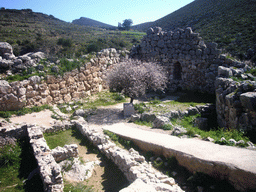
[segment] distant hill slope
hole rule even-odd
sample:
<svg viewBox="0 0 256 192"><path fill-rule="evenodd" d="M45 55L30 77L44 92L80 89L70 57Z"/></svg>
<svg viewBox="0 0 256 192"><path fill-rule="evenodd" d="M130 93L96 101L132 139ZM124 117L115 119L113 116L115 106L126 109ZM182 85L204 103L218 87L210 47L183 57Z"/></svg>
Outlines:
<svg viewBox="0 0 256 192"><path fill-rule="evenodd" d="M79 56L79 55L94 51L99 51L102 49L112 47L112 48L121 49L125 48L130 49L134 43L138 43L145 33L136 32L127 32L123 31L107 30L97 27L78 25L60 20L51 15L48 15L41 13L34 12L30 9L25 9L21 10L0 8L0 41L5 41L9 43L13 46L15 55L19 55L34 51L42 51L51 55L55 55L73 57L74 55Z"/></svg>
<svg viewBox="0 0 256 192"><path fill-rule="evenodd" d="M180 28L192 27L193 31L200 33L205 41L212 41L218 43L220 48L224 49L224 52L229 52L233 55L245 59L249 58L248 51L250 49L254 50L255 60L256 61L256 0L196 0L191 3L172 13L154 22L133 26L134 29L145 31L152 26L159 26L166 30L173 30Z"/></svg>
<svg viewBox="0 0 256 192"><path fill-rule="evenodd" d="M90 26L104 28L108 28L115 29L116 27L111 25L100 22L89 18L82 17L79 19L73 20L72 23L75 24L79 25Z"/></svg>

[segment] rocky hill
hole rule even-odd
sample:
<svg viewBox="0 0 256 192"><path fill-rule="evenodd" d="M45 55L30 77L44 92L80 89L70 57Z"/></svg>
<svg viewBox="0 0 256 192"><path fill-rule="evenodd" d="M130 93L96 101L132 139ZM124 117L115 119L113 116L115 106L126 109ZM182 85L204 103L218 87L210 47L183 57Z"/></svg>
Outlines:
<svg viewBox="0 0 256 192"><path fill-rule="evenodd" d="M200 33L204 40L218 43L218 47L223 49L224 52L228 52L241 59L253 59L256 63L256 25L255 27L256 19L256 0L195 0L195 1L168 15L153 22L133 26L133 29L144 31L153 26L159 26L165 30L173 30L180 28L192 27L193 31Z"/></svg>
<svg viewBox="0 0 256 192"><path fill-rule="evenodd" d="M77 56L91 52L97 52L103 49L111 47L118 49L130 49L134 43L138 42L146 33L134 32L121 32L112 30L108 30L97 27L90 26L78 25L60 20L51 15L48 15L41 13L34 12L30 9L25 9L21 10L0 8L0 41L10 43L13 48L14 55L22 55L29 52L34 52L41 51L49 55L54 55L70 57Z"/></svg>
<svg viewBox="0 0 256 192"><path fill-rule="evenodd" d="M79 25L90 26L104 28L112 29L116 29L116 27L111 25L100 22L89 18L83 17L82 17L79 19L73 20L72 23L75 24Z"/></svg>

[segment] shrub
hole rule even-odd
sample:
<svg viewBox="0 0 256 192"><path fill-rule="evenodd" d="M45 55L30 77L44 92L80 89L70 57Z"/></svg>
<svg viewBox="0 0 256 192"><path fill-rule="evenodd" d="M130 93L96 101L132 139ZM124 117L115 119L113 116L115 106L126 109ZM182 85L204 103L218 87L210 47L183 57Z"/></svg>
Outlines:
<svg viewBox="0 0 256 192"><path fill-rule="evenodd" d="M72 45L72 40L70 39L59 38L57 42L58 45L61 45L65 47L71 47Z"/></svg>
<svg viewBox="0 0 256 192"><path fill-rule="evenodd" d="M128 60L121 63L114 68L108 73L106 78L108 86L109 86L110 90L120 92L127 96L131 98L131 104L135 97L139 97L145 94L147 90L151 90L155 91L158 90L163 91L166 87L167 79L166 74L161 66L155 63L149 62L143 62L135 60Z"/></svg>

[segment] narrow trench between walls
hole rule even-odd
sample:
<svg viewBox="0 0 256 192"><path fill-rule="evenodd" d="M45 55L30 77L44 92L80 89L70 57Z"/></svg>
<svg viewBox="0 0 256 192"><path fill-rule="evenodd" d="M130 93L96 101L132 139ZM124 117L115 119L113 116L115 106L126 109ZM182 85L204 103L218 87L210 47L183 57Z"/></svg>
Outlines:
<svg viewBox="0 0 256 192"><path fill-rule="evenodd" d="M79 130L73 127L71 129L48 134L44 134L47 143L52 150L58 143L62 148L64 144L77 144L78 148L78 155L81 162L86 163L92 161L99 162L93 166L95 167L92 172L92 176L85 180L80 182L76 181L75 183L70 177L66 177L62 174L64 178L64 192L72 188L68 187L71 185L73 186L84 185L87 190L92 189L92 191L96 191L100 192L107 191L118 191L129 185L129 183L119 168L110 160L106 156L99 152L99 150L95 147L92 144L87 138L83 136ZM63 140L63 142L57 141L55 140Z"/></svg>
<svg viewBox="0 0 256 192"><path fill-rule="evenodd" d="M191 192L203 190L203 191L220 192L227 192L225 191L234 192L239 192L226 180L222 180L216 176L217 177L212 177L208 175L201 172L197 172L193 173L184 167L180 165L177 160L174 156L166 157L162 155L157 154L152 151L147 151L142 149L133 141L127 138L118 135L109 131L105 130L104 133L109 136L111 140L119 146L128 150L131 148L133 148L140 153L140 155L144 156L147 162L149 162L153 167L166 175L175 179L175 181L184 191Z"/></svg>
<svg viewBox="0 0 256 192"><path fill-rule="evenodd" d="M33 153L33 150L29 142L29 138L26 136L25 136L21 138L19 142L22 148L21 157L20 167L19 172L20 172L19 177L26 178L28 178L24 180L24 187L25 191L34 191L43 192L43 184L39 174L38 166L37 162Z"/></svg>

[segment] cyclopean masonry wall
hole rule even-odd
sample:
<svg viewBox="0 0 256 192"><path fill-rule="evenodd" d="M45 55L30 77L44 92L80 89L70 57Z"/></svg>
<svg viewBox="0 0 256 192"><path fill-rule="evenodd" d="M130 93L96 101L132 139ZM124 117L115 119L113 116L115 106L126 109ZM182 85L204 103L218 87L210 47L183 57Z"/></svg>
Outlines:
<svg viewBox="0 0 256 192"><path fill-rule="evenodd" d="M104 73L110 67L115 64L120 62L124 57L123 55L128 53L123 51L117 51L113 48L109 48L97 53L95 57L78 70L78 69L65 73L63 77L60 76L56 77L53 75L48 75L44 78L36 76L30 77L28 80L18 81L10 83L4 80L0 80L0 111L13 110L17 110L25 106L31 106L47 104L54 104L59 103L68 102L72 100L78 99L91 94L102 91L105 87L103 79Z"/></svg>
<svg viewBox="0 0 256 192"><path fill-rule="evenodd" d="M144 36L141 42L138 46L132 48L130 55L133 58L144 60L158 60L165 67L168 73L170 81L169 87L170 91L175 91L179 88L187 90L196 90L205 92L214 93L215 89L214 84L216 78L218 74L218 66L232 66L238 62L227 59L225 55L221 55L216 43L205 43L198 33L194 33L190 27L184 29L178 29L174 31L164 31L159 27L154 27L147 30L147 36Z"/></svg>
<svg viewBox="0 0 256 192"><path fill-rule="evenodd" d="M218 72L219 75L215 82L216 90L216 106L218 125L221 127L226 127L241 130L248 131L252 134L256 135L256 80L255 82L256 77L253 76L249 73L245 74L243 73L247 70L243 68L234 68L236 67L227 68L220 66ZM233 76L239 79L239 77L245 79L243 80L236 81L231 78Z"/></svg>

